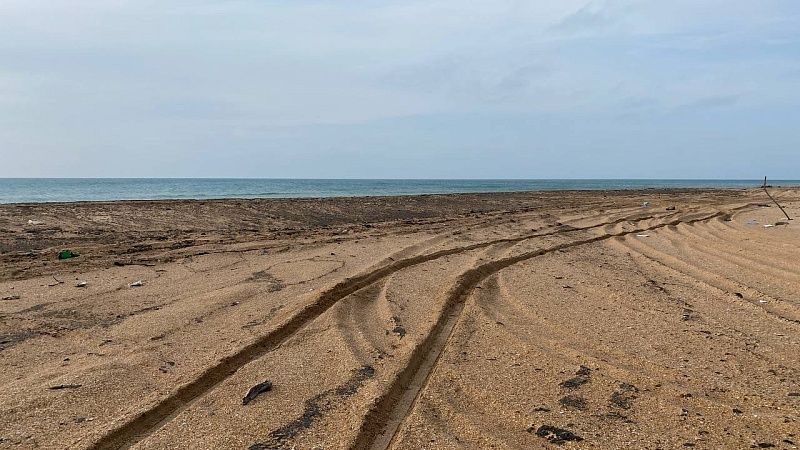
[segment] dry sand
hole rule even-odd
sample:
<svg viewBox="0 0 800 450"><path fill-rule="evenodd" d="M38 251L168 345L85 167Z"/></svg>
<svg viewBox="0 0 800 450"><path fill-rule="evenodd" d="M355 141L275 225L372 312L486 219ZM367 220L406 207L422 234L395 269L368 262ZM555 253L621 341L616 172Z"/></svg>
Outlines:
<svg viewBox="0 0 800 450"><path fill-rule="evenodd" d="M272 449L615 448L655 449L796 448L800 443L800 220L772 227L783 216L759 190L648 190L619 192L566 192L347 199L123 202L0 206L0 448ZM800 216L800 189L773 190L792 216ZM273 387L242 404L247 391L266 380ZM78 258L57 261L55 254L64 247L79 252Z"/></svg>

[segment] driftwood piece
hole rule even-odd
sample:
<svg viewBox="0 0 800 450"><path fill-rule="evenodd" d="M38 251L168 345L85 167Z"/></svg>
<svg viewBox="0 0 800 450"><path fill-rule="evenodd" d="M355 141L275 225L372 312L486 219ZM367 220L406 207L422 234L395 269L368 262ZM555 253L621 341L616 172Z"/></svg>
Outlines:
<svg viewBox="0 0 800 450"><path fill-rule="evenodd" d="M788 220L792 220L792 218L788 215L784 209L772 196L768 191L767 188L767 180L765 176L765 178L763 188L766 194L777 206L783 213L787 219Z"/></svg>

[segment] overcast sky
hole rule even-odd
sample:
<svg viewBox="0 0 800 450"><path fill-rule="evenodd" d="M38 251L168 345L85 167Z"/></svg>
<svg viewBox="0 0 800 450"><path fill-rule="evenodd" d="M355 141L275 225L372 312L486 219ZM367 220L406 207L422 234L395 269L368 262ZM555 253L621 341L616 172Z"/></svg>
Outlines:
<svg viewBox="0 0 800 450"><path fill-rule="evenodd" d="M0 5L0 177L75 176L108 177L557 178L800 178L800 0L483 0L339 1L197 0L1 0Z"/></svg>

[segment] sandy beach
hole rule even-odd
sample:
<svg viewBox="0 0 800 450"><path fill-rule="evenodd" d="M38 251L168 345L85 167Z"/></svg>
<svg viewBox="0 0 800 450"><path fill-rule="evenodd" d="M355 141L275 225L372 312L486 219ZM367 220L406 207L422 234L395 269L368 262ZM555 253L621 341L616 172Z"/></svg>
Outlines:
<svg viewBox="0 0 800 450"><path fill-rule="evenodd" d="M634 191L587 191L271 200L145 201L0 205L0 448L5 449L488 449L575 448L614 449L798 448L800 439L800 219L788 222L761 190L648 190ZM771 191L792 217L800 216L800 188L776 188ZM56 254L66 248L80 256L59 260Z"/></svg>

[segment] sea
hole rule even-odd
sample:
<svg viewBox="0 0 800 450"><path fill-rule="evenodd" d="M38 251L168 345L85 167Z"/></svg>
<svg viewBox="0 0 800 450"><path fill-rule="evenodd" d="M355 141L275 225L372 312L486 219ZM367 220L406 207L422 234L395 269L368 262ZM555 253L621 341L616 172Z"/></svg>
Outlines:
<svg viewBox="0 0 800 450"><path fill-rule="evenodd" d="M528 180L454 179L254 179L206 178L0 178L0 203L27 203L125 200L247 198L301 198L353 196L387 196L456 193L513 192L537 190L604 190L666 188L744 188L761 186L763 180L637 179L532 179ZM769 180L770 185L800 186L800 180Z"/></svg>

